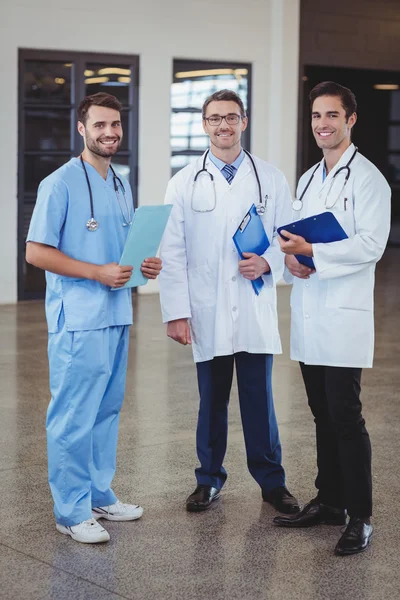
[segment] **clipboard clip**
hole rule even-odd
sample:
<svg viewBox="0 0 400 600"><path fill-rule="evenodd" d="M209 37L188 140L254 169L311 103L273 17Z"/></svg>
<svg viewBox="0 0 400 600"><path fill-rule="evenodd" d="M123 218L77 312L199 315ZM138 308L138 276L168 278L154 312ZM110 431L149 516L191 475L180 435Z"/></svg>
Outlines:
<svg viewBox="0 0 400 600"><path fill-rule="evenodd" d="M250 213L248 212L243 219L239 226L239 230L242 232L245 230L250 220Z"/></svg>

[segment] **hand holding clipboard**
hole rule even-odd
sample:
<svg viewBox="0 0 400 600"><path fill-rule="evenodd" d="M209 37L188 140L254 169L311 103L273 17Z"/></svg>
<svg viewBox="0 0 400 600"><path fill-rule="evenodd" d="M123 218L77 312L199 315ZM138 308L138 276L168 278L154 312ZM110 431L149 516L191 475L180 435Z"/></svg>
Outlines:
<svg viewBox="0 0 400 600"><path fill-rule="evenodd" d="M349 238L339 223L333 213L326 211L326 212L311 216L278 228L278 232L286 242L288 238L281 234L282 231L286 231L304 238L309 244L318 243L328 243L343 240ZM313 258L299 254L295 255L300 263L312 269L315 269Z"/></svg>
<svg viewBox="0 0 400 600"><path fill-rule="evenodd" d="M242 259L244 258L243 253L253 253L261 256L269 248L270 244L262 222L260 216L258 215L254 204L253 204L236 231L233 237L234 243L238 251L239 255ZM251 281L254 291L258 296L264 284L262 277Z"/></svg>

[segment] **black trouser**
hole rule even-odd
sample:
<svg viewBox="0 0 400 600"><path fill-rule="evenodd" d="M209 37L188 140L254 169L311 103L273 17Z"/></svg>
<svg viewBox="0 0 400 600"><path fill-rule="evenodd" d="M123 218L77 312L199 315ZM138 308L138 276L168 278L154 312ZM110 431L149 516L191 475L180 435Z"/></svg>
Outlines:
<svg viewBox="0 0 400 600"><path fill-rule="evenodd" d="M318 473L315 484L318 490L318 497L321 502L330 506L347 509L350 516L371 517L372 510L371 444L361 411L360 390L361 368L313 366L300 363L310 408L314 416L316 427L317 457Z"/></svg>

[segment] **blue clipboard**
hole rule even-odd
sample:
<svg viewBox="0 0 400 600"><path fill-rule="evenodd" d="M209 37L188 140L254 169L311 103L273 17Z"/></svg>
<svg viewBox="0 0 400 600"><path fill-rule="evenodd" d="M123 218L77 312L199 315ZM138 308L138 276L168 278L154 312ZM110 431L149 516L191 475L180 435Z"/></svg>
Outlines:
<svg viewBox="0 0 400 600"><path fill-rule="evenodd" d="M125 285L119 288L111 288L113 292L121 289L139 286L147 284L148 280L142 273L140 269L145 258L156 256L170 214L172 209L172 204L165 205L145 206L141 206L135 210L134 215L119 264L122 266L133 266L133 272L131 277Z"/></svg>
<svg viewBox="0 0 400 600"><path fill-rule="evenodd" d="M261 255L267 250L270 244L262 222L260 216L258 215L254 204L252 204L251 208L242 221L234 235L233 240L240 256L243 260L243 252L250 252ZM259 277L258 279L251 281L254 291L258 296L264 284L262 277Z"/></svg>
<svg viewBox="0 0 400 600"><path fill-rule="evenodd" d="M302 236L308 243L328 243L343 240L349 238L339 223L333 213L327 211L322 213L305 218L280 227L277 230L283 239L288 240L281 233L282 229L294 234ZM302 264L312 269L316 269L312 257L307 257L303 255L296 255L297 260Z"/></svg>

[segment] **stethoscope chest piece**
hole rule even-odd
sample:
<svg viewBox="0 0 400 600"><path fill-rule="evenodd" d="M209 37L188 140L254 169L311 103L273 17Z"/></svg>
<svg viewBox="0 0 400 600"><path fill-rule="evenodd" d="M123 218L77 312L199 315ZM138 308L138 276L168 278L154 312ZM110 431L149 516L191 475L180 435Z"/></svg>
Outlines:
<svg viewBox="0 0 400 600"><path fill-rule="evenodd" d="M298 199L295 199L292 204L292 208L296 211L300 211L302 208L303 203L302 200Z"/></svg>
<svg viewBox="0 0 400 600"><path fill-rule="evenodd" d="M87 228L89 232L93 232L97 230L99 226L97 221L92 217L86 224L86 228Z"/></svg>
<svg viewBox="0 0 400 600"><path fill-rule="evenodd" d="M258 174L256 175L257 179L257 183L259 184L259 191L260 201L256 208L256 213L260 216L265 214L267 208L268 194L266 194L264 199L264 203L262 203L261 198L262 198L261 193L261 186L259 181ZM254 169L255 173L257 173L255 167L254 165Z"/></svg>
<svg viewBox="0 0 400 600"><path fill-rule="evenodd" d="M256 211L258 215L263 215L265 212L265 206L261 204L258 204L256 208Z"/></svg>

